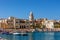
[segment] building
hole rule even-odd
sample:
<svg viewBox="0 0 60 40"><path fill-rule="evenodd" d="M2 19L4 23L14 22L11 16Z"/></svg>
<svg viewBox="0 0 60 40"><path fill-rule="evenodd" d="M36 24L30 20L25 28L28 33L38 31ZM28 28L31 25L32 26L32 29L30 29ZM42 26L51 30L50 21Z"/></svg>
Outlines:
<svg viewBox="0 0 60 40"><path fill-rule="evenodd" d="M5 28L23 28L21 29L25 28L28 28L29 27L29 23L25 21L28 21L24 19L19 19L14 17L10 17L6 19L1 19L0 22L0 27Z"/></svg>
<svg viewBox="0 0 60 40"><path fill-rule="evenodd" d="M29 19L23 19L17 18L10 16L12 17L4 18L0 19L0 28L9 28L13 29L14 28L19 29L23 29L26 28L24 29L29 28L38 28L36 27L41 28L45 28L43 27L48 28L54 28L54 22L52 20L48 20L45 18L38 19L34 19L33 12L30 12Z"/></svg>
<svg viewBox="0 0 60 40"><path fill-rule="evenodd" d="M51 20L46 20L42 22L42 25L46 26L43 28L54 28L54 22Z"/></svg>
<svg viewBox="0 0 60 40"><path fill-rule="evenodd" d="M30 20L25 19L21 19L17 18L10 16L12 17L4 18L0 19L0 28L12 28L10 29L17 28L23 29L26 28L30 28L31 24L32 26L34 22L32 21L34 21L34 17L32 12L30 12L29 19Z"/></svg>
<svg viewBox="0 0 60 40"><path fill-rule="evenodd" d="M33 12L31 10L29 17L29 21L34 21L34 19Z"/></svg>
<svg viewBox="0 0 60 40"><path fill-rule="evenodd" d="M31 28L34 28L34 24L35 26L34 22L35 20L34 19L33 12L31 10L29 17L29 24Z"/></svg>

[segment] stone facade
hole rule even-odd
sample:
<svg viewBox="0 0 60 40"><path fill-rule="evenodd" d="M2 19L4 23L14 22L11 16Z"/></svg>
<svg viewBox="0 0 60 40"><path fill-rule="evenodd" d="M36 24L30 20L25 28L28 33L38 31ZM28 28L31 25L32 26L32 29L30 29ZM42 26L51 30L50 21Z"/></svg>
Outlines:
<svg viewBox="0 0 60 40"><path fill-rule="evenodd" d="M44 28L43 26L45 26L45 28L49 28L54 28L54 21L50 20L45 19L47 18L38 19L34 19L33 12L30 12L29 19L23 19L12 17L10 17L6 19L0 19L0 28L13 28L11 29L16 28L20 29L19 28L21 29L28 28Z"/></svg>

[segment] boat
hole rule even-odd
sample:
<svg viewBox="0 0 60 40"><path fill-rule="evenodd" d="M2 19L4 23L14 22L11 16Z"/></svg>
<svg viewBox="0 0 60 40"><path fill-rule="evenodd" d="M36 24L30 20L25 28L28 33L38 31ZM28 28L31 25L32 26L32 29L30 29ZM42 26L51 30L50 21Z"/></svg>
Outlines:
<svg viewBox="0 0 60 40"><path fill-rule="evenodd" d="M8 32L4 31L6 32L2 32L2 34L11 35L13 34Z"/></svg>
<svg viewBox="0 0 60 40"><path fill-rule="evenodd" d="M27 36L29 34L25 33L20 32L22 33L20 33L16 32L12 34L14 35L18 35Z"/></svg>
<svg viewBox="0 0 60 40"><path fill-rule="evenodd" d="M14 33L12 34L14 35L21 34L16 32Z"/></svg>
<svg viewBox="0 0 60 40"><path fill-rule="evenodd" d="M9 34L9 32L2 32L2 34Z"/></svg>

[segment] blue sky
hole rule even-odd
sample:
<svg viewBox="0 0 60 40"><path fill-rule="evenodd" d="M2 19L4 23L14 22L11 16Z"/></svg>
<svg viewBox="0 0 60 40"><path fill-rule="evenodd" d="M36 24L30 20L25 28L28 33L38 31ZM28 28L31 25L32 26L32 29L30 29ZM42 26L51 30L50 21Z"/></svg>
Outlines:
<svg viewBox="0 0 60 40"><path fill-rule="evenodd" d="M0 18L6 18L10 16L14 16L15 17L28 19L29 15L29 12L32 11L34 15L35 18L42 18L55 19L60 19L60 1L58 0L0 0Z"/></svg>

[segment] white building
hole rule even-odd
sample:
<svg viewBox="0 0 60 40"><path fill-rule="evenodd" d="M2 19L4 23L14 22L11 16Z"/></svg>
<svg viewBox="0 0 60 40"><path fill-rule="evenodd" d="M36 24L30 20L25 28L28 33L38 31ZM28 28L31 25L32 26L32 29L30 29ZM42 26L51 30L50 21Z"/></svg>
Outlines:
<svg viewBox="0 0 60 40"><path fill-rule="evenodd" d="M43 24L43 26L44 24L46 28L54 28L54 22L51 20L45 20Z"/></svg>

